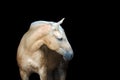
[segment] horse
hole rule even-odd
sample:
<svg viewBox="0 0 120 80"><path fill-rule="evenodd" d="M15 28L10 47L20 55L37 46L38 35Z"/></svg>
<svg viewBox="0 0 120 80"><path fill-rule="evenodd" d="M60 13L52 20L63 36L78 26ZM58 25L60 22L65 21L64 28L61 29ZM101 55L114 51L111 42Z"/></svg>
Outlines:
<svg viewBox="0 0 120 80"><path fill-rule="evenodd" d="M64 30L61 25L63 22L64 18L57 22L50 21L46 21L42 20L32 22L28 30L22 37L18 46L17 51L17 62L19 69L20 74L20 78L23 80L29 80L29 78L32 73L36 73L39 75L40 79L41 80L65 80L68 66L69 61L73 58L73 50L67 38Z"/></svg>

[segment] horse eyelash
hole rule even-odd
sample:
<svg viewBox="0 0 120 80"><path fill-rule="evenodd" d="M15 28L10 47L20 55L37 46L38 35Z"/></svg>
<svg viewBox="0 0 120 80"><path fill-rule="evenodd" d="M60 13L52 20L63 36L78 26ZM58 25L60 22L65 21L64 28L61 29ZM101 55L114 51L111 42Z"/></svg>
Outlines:
<svg viewBox="0 0 120 80"><path fill-rule="evenodd" d="M62 38L56 38L60 41L62 41L64 39Z"/></svg>

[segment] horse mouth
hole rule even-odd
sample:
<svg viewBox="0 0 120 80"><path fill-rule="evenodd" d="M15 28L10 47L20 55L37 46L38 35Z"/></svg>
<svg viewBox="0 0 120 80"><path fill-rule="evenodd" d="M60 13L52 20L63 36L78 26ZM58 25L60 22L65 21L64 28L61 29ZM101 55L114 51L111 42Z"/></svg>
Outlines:
<svg viewBox="0 0 120 80"><path fill-rule="evenodd" d="M72 60L73 56L73 53L65 53L63 56L63 57L65 61L69 61Z"/></svg>

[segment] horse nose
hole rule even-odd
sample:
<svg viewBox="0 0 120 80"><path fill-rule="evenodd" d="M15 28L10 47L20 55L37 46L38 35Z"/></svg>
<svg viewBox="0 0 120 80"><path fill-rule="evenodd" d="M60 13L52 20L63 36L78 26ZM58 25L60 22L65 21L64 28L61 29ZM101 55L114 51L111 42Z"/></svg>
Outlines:
<svg viewBox="0 0 120 80"><path fill-rule="evenodd" d="M64 55L64 59L68 61L70 61L73 57L73 52L66 52Z"/></svg>

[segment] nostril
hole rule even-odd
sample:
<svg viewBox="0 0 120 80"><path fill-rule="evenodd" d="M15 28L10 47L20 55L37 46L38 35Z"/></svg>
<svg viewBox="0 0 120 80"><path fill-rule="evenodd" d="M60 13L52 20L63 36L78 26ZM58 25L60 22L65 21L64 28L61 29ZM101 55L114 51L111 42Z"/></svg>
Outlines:
<svg viewBox="0 0 120 80"><path fill-rule="evenodd" d="M68 53L69 53L71 58L74 56L73 51L70 50Z"/></svg>

